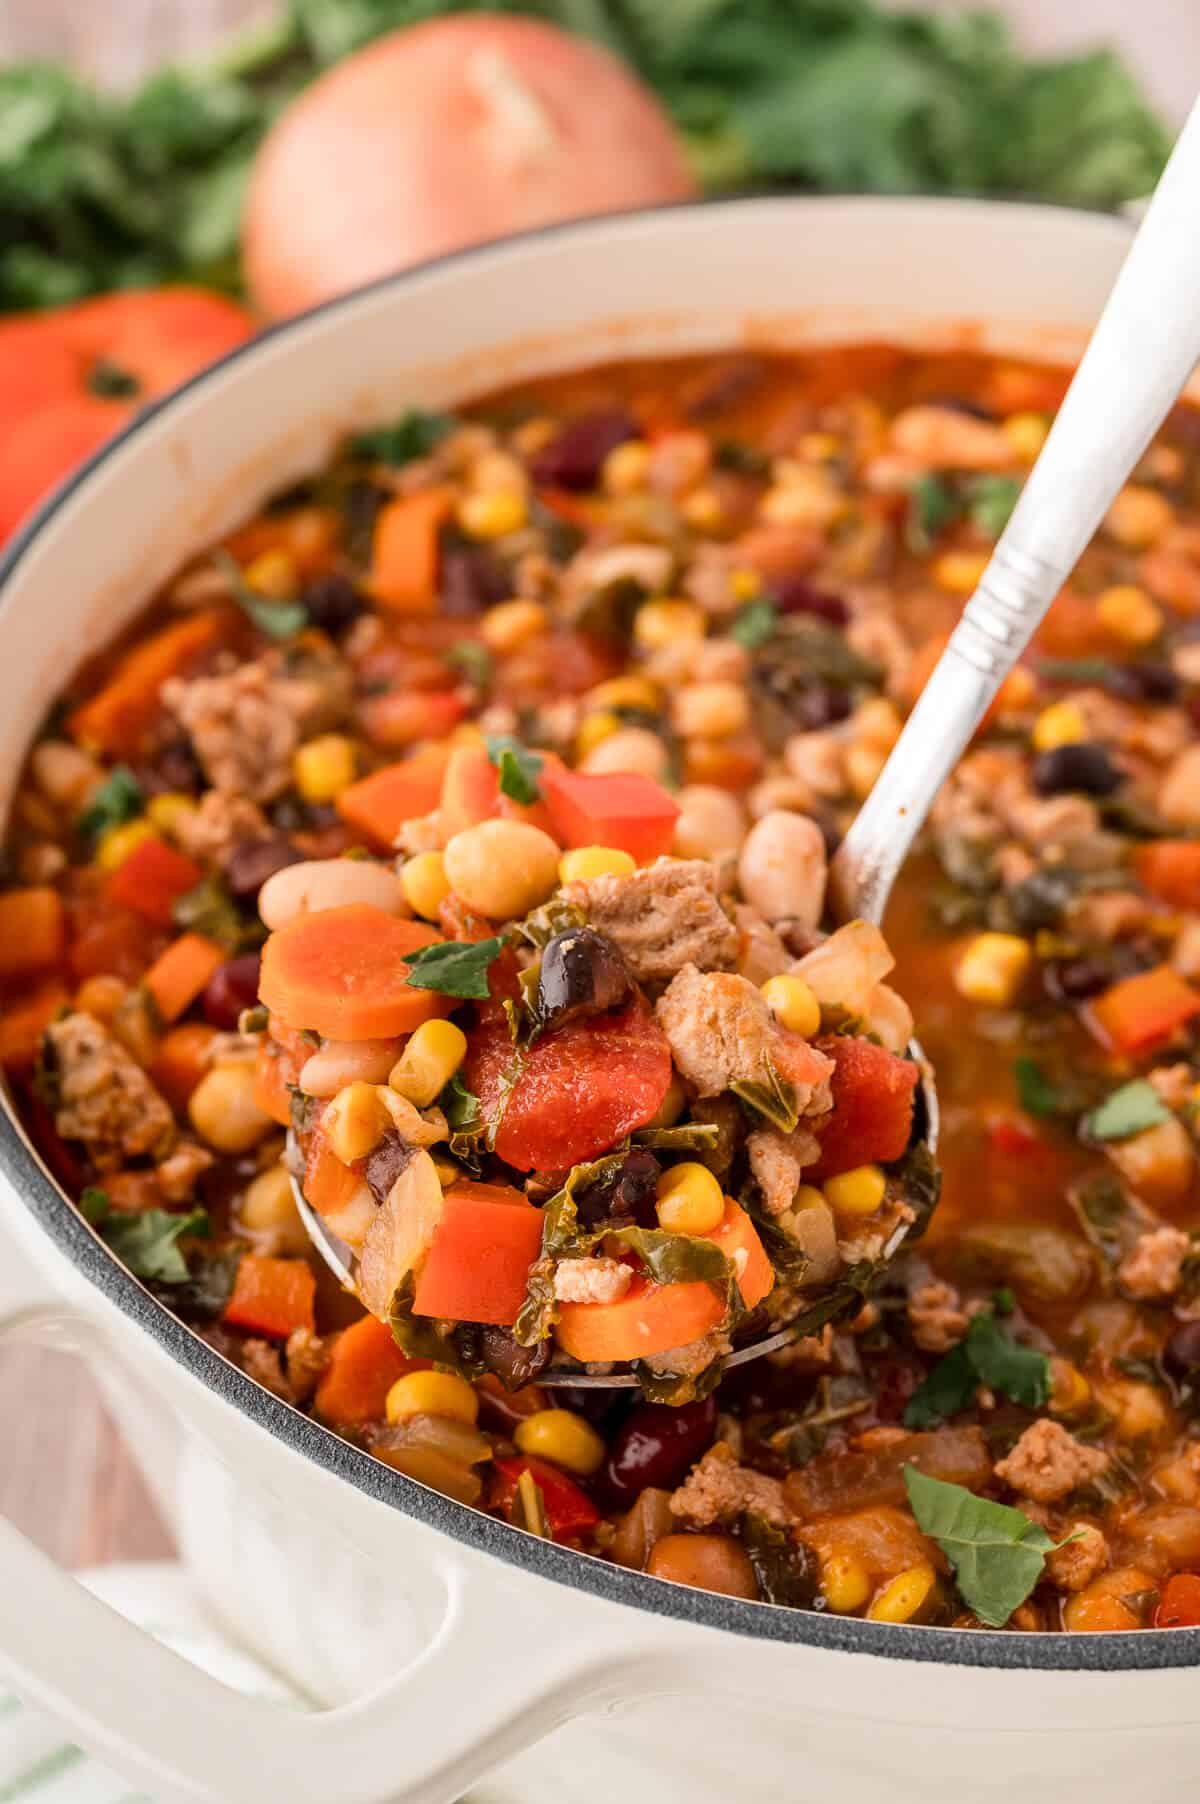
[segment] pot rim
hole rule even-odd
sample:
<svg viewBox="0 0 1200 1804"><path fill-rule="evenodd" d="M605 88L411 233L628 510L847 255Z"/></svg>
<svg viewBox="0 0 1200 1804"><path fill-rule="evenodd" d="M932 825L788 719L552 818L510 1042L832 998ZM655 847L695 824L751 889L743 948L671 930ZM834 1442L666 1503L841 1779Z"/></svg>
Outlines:
<svg viewBox="0 0 1200 1804"><path fill-rule="evenodd" d="M889 1624L747 1601L667 1583L536 1537L426 1487L376 1460L253 1381L157 1300L120 1262L74 1207L31 1147L5 1088L0 1091L0 1173L64 1256L127 1319L148 1333L177 1364L266 1432L369 1497L506 1564L569 1588L650 1613L749 1638L915 1662L994 1669L1076 1672L1154 1670L1200 1665L1200 1628L1072 1634L960 1630ZM368 297L401 289L435 270L484 264L495 257L564 238L594 237L634 219L732 211L764 205L788 211L850 207L893 211L916 206L952 214L987 207L1020 208L1045 221L1066 213L1091 218L1131 235L1127 220L1058 204L1005 198L851 195L720 196L558 223L443 256L375 280L261 331L173 391L147 405L64 481L19 530L0 557L0 611L9 605L5 592L12 577L73 495L154 421L261 354L274 340L302 331L315 317L351 314Z"/></svg>

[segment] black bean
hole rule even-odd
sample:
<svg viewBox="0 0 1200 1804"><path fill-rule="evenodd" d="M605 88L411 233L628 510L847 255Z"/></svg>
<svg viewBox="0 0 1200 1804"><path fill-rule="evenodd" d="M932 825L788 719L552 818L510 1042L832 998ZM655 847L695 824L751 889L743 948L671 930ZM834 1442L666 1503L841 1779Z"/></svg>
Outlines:
<svg viewBox="0 0 1200 1804"><path fill-rule="evenodd" d="M227 861L226 874L231 893L238 898L254 897L270 876L289 865L302 861L303 856L283 834L244 841L235 846Z"/></svg>
<svg viewBox="0 0 1200 1804"><path fill-rule="evenodd" d="M531 1347L522 1346L509 1328L497 1326L482 1326L478 1335L478 1349L487 1369L498 1377L507 1390L514 1391L536 1381L550 1358L551 1344L547 1338Z"/></svg>
<svg viewBox="0 0 1200 1804"><path fill-rule="evenodd" d="M717 1421L717 1401L713 1397L678 1407L648 1404L637 1405L616 1432L597 1482L607 1509L628 1509L646 1486L673 1490L712 1443Z"/></svg>
<svg viewBox="0 0 1200 1804"><path fill-rule="evenodd" d="M587 414L567 426L533 457L530 470L535 484L578 491L593 488L598 483L603 465L610 452L622 443L640 436L640 428L636 419L624 409L614 408Z"/></svg>
<svg viewBox="0 0 1200 1804"><path fill-rule="evenodd" d="M302 592L301 599L312 626L332 635L338 635L358 618L367 605L365 596L348 577L336 572L321 576L309 584Z"/></svg>
<svg viewBox="0 0 1200 1804"><path fill-rule="evenodd" d="M453 618L474 618L512 594L512 582L502 563L484 547L454 544L443 550L439 588L440 608L443 615Z"/></svg>
<svg viewBox="0 0 1200 1804"><path fill-rule="evenodd" d="M844 626L849 621L849 609L841 596L816 588L801 574L793 574L772 578L768 584L769 592L780 613L808 615L838 626Z"/></svg>
<svg viewBox="0 0 1200 1804"><path fill-rule="evenodd" d="M796 698L793 713L796 731L818 731L835 725L847 719L853 710L853 701L848 691L829 685L815 685L800 692Z"/></svg>
<svg viewBox="0 0 1200 1804"><path fill-rule="evenodd" d="M623 1223L647 1227L656 1225L655 1202L660 1165L649 1149L637 1149L627 1154L620 1167L614 1168L604 1181L594 1182L582 1188L575 1199L578 1219L583 1229L592 1230L606 1223Z"/></svg>
<svg viewBox="0 0 1200 1804"><path fill-rule="evenodd" d="M571 928L554 936L544 947L538 982L538 1016L548 1027L558 1027L567 1022L601 1013L622 1004L631 992L633 982L621 951L613 942L592 928Z"/></svg>
<svg viewBox="0 0 1200 1804"><path fill-rule="evenodd" d="M1050 796L1071 792L1100 797L1109 795L1118 788L1123 780L1122 772L1115 766L1103 745L1090 742L1079 742L1062 745L1042 753L1035 759L1032 769L1033 785L1039 795Z"/></svg>
<svg viewBox="0 0 1200 1804"><path fill-rule="evenodd" d="M394 1129L388 1129L367 1159L365 1169L366 1181L376 1201L381 1204L385 1201L396 1181L413 1157L415 1149Z"/></svg>
<svg viewBox="0 0 1200 1804"><path fill-rule="evenodd" d="M1139 663L1113 665L1105 685L1113 695L1126 700L1165 703L1177 700L1181 685L1180 679L1170 665L1160 661L1148 660Z"/></svg>
<svg viewBox="0 0 1200 1804"><path fill-rule="evenodd" d="M1200 1373L1200 1320L1181 1322L1173 1329L1164 1346L1162 1356L1163 1366L1170 1375L1181 1381Z"/></svg>
<svg viewBox="0 0 1200 1804"><path fill-rule="evenodd" d="M250 953L227 961L217 968L205 987L202 997L202 1007L205 1018L213 1026L225 1032L235 1031L241 1013L257 1004L260 968L260 954Z"/></svg>
<svg viewBox="0 0 1200 1804"><path fill-rule="evenodd" d="M1074 1002L1084 1000L1097 994L1109 986L1112 981L1112 973L1096 960L1076 959L1047 964L1043 970L1043 983L1048 996L1055 1002Z"/></svg>

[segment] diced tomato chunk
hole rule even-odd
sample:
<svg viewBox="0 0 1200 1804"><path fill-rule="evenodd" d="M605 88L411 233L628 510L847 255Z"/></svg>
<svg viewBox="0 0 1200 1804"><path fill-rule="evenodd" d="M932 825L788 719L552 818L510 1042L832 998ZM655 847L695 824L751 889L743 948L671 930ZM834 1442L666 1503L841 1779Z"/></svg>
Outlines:
<svg viewBox="0 0 1200 1804"><path fill-rule="evenodd" d="M493 1129L495 1153L518 1170L557 1170L599 1156L625 1135L649 1122L660 1106L671 1082L672 1060L667 1039L643 1005L636 1003L618 1011L570 1024L543 1036L523 1055L515 1053L505 1019L486 1018L471 1032L463 1072L468 1087L479 1096L483 1115ZM515 1064L520 1074L511 1083Z"/></svg>
<svg viewBox="0 0 1200 1804"><path fill-rule="evenodd" d="M818 1129L822 1153L816 1165L805 1173L806 1181L819 1182L861 1165L898 1159L907 1148L912 1129L914 1093L919 1076L916 1065L861 1037L829 1036L816 1041L816 1046L836 1063L831 1082L834 1108Z"/></svg>
<svg viewBox="0 0 1200 1804"><path fill-rule="evenodd" d="M511 1522L520 1478L527 1470L540 1489L551 1534L556 1541L573 1541L581 1538L599 1523L600 1512L582 1488L549 1462L531 1457L507 1457L494 1460L492 1481L489 1490L489 1507L500 1512Z"/></svg>
<svg viewBox="0 0 1200 1804"><path fill-rule="evenodd" d="M1171 1627L1200 1627L1200 1573L1179 1573L1171 1577L1164 1586L1155 1612L1154 1626L1158 1628Z"/></svg>
<svg viewBox="0 0 1200 1804"><path fill-rule="evenodd" d="M627 851L638 863L646 863L670 852L680 808L663 786L637 773L596 774L570 770L555 760L547 759L541 775L541 785L556 837L567 848L602 845Z"/></svg>

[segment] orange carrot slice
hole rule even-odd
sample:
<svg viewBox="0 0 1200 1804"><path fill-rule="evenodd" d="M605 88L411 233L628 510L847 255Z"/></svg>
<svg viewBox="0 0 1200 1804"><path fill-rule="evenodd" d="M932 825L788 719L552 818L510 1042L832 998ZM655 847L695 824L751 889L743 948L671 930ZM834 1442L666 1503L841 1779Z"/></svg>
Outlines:
<svg viewBox="0 0 1200 1804"><path fill-rule="evenodd" d="M439 993L407 986L407 958L418 949L440 939L438 931L424 923L399 919L367 904L356 904L299 915L270 936L263 950L260 989L261 1000L293 1030L309 1029L329 1038L352 1040L389 1037L409 1033L428 1019L449 1013L455 1000Z"/></svg>

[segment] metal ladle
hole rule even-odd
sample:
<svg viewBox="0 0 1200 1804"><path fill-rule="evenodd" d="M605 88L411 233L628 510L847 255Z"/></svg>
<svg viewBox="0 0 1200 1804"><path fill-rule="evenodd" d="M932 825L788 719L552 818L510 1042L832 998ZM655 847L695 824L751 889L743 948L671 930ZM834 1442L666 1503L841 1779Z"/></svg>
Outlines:
<svg viewBox="0 0 1200 1804"><path fill-rule="evenodd" d="M1048 437L991 558L897 743L831 864L829 898L836 919L881 922L895 878L944 781L972 738L991 703L1200 358L1200 105L1195 107L1179 139ZM354 1289L354 1252L327 1229L293 1181L298 1207L314 1246L343 1283ZM915 1137L936 1151L939 1117L934 1077L915 1039L907 1049L922 1071ZM581 1388L630 1388L640 1383L633 1370L593 1374L547 1368L537 1382ZM725 1369L735 1368L789 1343L805 1329L789 1326L731 1353ZM881 1264L893 1259L909 1230L902 1224L883 1251Z"/></svg>

